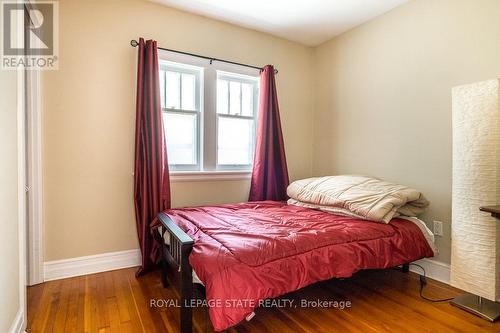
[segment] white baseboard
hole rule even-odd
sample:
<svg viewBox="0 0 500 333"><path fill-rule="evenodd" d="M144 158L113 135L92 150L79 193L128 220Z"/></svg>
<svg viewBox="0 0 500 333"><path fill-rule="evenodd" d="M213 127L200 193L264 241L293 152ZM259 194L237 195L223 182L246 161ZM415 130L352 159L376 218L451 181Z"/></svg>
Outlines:
<svg viewBox="0 0 500 333"><path fill-rule="evenodd" d="M141 265L141 256L139 248L134 250L129 250L67 259L45 262L44 265L44 281L54 280L102 272L124 268L132 267ZM414 262L424 268L426 272L426 276L432 279L448 284L450 280L450 265L439 261L425 258ZM409 270L422 275L422 270L418 267L411 265Z"/></svg>
<svg viewBox="0 0 500 333"><path fill-rule="evenodd" d="M426 275L428 277L435 280L448 284L450 283L450 265L446 263L426 258L414 262L421 266L425 269ZM410 271L414 272L418 274L423 274L422 270L418 267L410 265Z"/></svg>
<svg viewBox="0 0 500 333"><path fill-rule="evenodd" d="M84 275L113 270L137 266L141 266L141 254L139 249L130 250L106 253L60 260L45 262L44 265L44 281L54 280Z"/></svg>
<svg viewBox="0 0 500 333"><path fill-rule="evenodd" d="M23 328L24 324L24 316L23 309L19 309L19 310L16 315L8 332L11 333L21 333L25 332Z"/></svg>

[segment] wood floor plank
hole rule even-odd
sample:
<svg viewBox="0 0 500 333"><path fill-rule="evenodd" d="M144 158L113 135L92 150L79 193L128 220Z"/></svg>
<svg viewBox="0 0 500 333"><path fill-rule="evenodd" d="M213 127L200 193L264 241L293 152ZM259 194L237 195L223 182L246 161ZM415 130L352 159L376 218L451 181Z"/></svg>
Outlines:
<svg viewBox="0 0 500 333"><path fill-rule="evenodd" d="M120 318L119 316L117 300L115 296L111 296L106 298L106 304L107 310L109 314L109 327L111 332L120 332Z"/></svg>
<svg viewBox="0 0 500 333"><path fill-rule="evenodd" d="M39 323L41 315L35 316L41 309L40 305L45 298L43 295L46 285L47 284L42 284L44 283L32 286L27 290L27 301L33 311L28 312L27 319L27 327L36 327L35 318Z"/></svg>
<svg viewBox="0 0 500 333"><path fill-rule="evenodd" d="M68 316L69 299L71 294L71 283L74 281L70 279L65 279L61 281L61 287L59 293L59 302L57 306L56 311L54 322L54 326L53 331L56 333L60 333L65 332L65 327Z"/></svg>
<svg viewBox="0 0 500 333"><path fill-rule="evenodd" d="M148 277L135 278L135 274L132 274L129 270L128 275L129 284L134 302L145 332L164 332L166 329L162 322L161 317L155 314L155 309L150 307L149 303L152 298L148 288Z"/></svg>
<svg viewBox="0 0 500 333"><path fill-rule="evenodd" d="M52 288L50 292L49 310L45 318L43 326L43 332L54 332L55 322L57 312L59 308L61 297L61 287L65 280L59 280L54 283Z"/></svg>
<svg viewBox="0 0 500 333"><path fill-rule="evenodd" d="M83 276L78 278L79 279L78 284L78 291L77 314L77 332L85 332L85 313L86 295L86 291L87 277Z"/></svg>
<svg viewBox="0 0 500 333"><path fill-rule="evenodd" d="M128 275L130 270L124 270L122 271L117 271L115 276L119 284L120 288L120 293L123 298L123 300L129 319L121 322L121 327L123 327L131 332L145 332L143 324L138 312L132 293L129 283Z"/></svg>
<svg viewBox="0 0 500 333"><path fill-rule="evenodd" d="M68 297L67 317L64 328L64 332L73 333L77 333L78 331L77 320L78 322L78 298L80 294L78 289L81 278L77 278L73 279L70 279L70 289Z"/></svg>
<svg viewBox="0 0 500 333"><path fill-rule="evenodd" d="M27 302L30 306L31 310L27 313L27 327L35 328L38 327L38 323L40 322L40 317L39 313L40 309L40 305L43 300L45 300L45 297L43 297L44 290L47 285L42 283L42 284L35 285L27 288Z"/></svg>
<svg viewBox="0 0 500 333"><path fill-rule="evenodd" d="M125 294L128 289L128 282L126 283L122 276L124 274L119 271L113 271L108 273L112 277L115 293L117 300L118 312L121 323L130 322L131 318L129 311L129 307L127 303L127 298Z"/></svg>
<svg viewBox="0 0 500 333"><path fill-rule="evenodd" d="M107 290L108 285L106 285L106 274L102 273L96 275L96 280L97 286L96 284L97 300L97 309L99 316L98 315L99 320L98 327L99 330L104 329L107 331L109 331L110 324L109 315L107 304L107 295L114 292L111 290Z"/></svg>
<svg viewBox="0 0 500 333"><path fill-rule="evenodd" d="M419 294L418 276L413 273L405 274L396 270L362 271L349 279L324 281L282 297L293 301L296 306L304 299L309 301L324 300L351 301L352 307L343 309L303 307L299 306L262 308L256 309L256 315L250 322L244 321L226 331L231 333L266 332L285 332L330 333L429 332L500 333L500 323L492 324L446 303L433 303L422 299ZM171 306L152 306L151 300L175 300L179 295L171 288L162 288L159 272L153 272L139 278L135 277L136 268L120 270L49 282L28 288L28 333L63 332L94 333L149 333L160 332L177 333L179 325L179 308ZM454 297L462 292L447 285L429 279L425 291L426 296L433 298ZM194 332L213 332L206 308L195 308L194 313Z"/></svg>
<svg viewBox="0 0 500 333"><path fill-rule="evenodd" d="M84 325L86 333L97 333L99 329L99 312L97 306L97 281L95 273L90 275L86 276L85 313L85 325Z"/></svg>

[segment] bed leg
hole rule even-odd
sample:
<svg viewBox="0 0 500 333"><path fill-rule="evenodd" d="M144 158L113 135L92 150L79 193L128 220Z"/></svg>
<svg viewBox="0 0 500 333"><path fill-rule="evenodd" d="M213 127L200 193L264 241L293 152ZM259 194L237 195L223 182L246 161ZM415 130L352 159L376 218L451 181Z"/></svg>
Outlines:
<svg viewBox="0 0 500 333"><path fill-rule="evenodd" d="M169 284L168 279L168 265L165 258L161 261L161 280L163 288L168 288Z"/></svg>
<svg viewBox="0 0 500 333"><path fill-rule="evenodd" d="M181 300L180 317L180 321L181 333L192 333L192 309L190 303L191 298L189 298L181 296Z"/></svg>
<svg viewBox="0 0 500 333"><path fill-rule="evenodd" d="M192 268L189 262L189 255L193 246L191 245L187 246L182 246L181 249L182 254L181 257L181 287L180 296L181 302L180 315L180 319L181 333L191 333L193 328L192 325L192 310L191 301L193 298L193 283Z"/></svg>
<svg viewBox="0 0 500 333"><path fill-rule="evenodd" d="M167 278L169 267L167 260L168 247L165 243L164 239L164 235L165 231L160 231L160 228L157 228L154 234L155 239L161 244L161 260L160 264L161 270L161 280L163 288L167 288L169 285L168 278Z"/></svg>
<svg viewBox="0 0 500 333"><path fill-rule="evenodd" d="M409 263L405 263L407 264L403 264L401 270L403 273L408 273L409 271Z"/></svg>

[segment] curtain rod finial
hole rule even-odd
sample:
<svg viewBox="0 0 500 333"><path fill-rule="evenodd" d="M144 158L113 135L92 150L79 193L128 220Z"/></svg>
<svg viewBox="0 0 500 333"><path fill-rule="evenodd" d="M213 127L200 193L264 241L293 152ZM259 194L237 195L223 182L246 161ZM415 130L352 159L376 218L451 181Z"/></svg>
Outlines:
<svg viewBox="0 0 500 333"><path fill-rule="evenodd" d="M135 40L131 40L130 44L133 48L134 47L138 46L138 42Z"/></svg>

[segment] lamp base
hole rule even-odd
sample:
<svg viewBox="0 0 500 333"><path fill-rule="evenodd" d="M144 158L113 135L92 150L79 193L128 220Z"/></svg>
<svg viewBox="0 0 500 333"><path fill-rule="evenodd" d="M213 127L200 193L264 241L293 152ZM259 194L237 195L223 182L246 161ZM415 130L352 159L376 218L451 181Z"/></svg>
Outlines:
<svg viewBox="0 0 500 333"><path fill-rule="evenodd" d="M482 297L470 294L465 294L456 297L449 303L453 305L467 311L480 317L491 322L494 322L500 319L500 303L491 301Z"/></svg>

